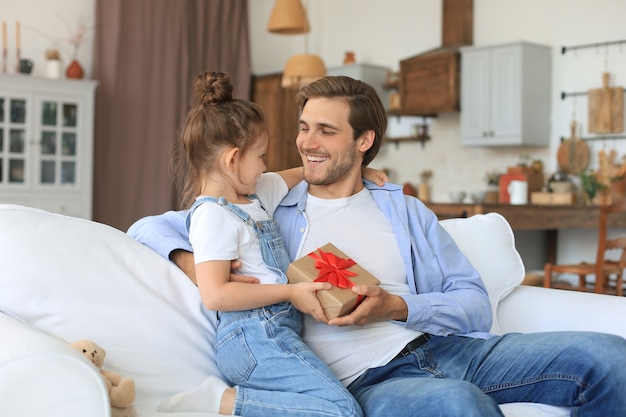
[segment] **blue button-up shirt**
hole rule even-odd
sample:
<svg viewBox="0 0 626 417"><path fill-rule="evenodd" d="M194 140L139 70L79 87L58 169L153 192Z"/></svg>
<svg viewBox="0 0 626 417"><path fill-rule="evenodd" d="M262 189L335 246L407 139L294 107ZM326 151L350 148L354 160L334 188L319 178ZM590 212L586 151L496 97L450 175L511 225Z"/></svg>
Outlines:
<svg viewBox="0 0 626 417"><path fill-rule="evenodd" d="M492 312L486 289L478 273L450 236L439 223L435 214L416 198L404 195L399 185L388 183L380 187L368 181L363 181L381 210L391 223L400 249L411 293L402 296L408 307L408 317L403 326L436 335L447 335L454 334L475 337L487 337L492 321ZM170 211L160 215L143 218L130 227L128 234L168 258L173 249L192 251L185 228L185 211ZM274 214L291 259L297 258L308 229L306 214L306 203L308 192L308 183L302 182L292 189L282 202ZM481 241L477 235L477 245Z"/></svg>

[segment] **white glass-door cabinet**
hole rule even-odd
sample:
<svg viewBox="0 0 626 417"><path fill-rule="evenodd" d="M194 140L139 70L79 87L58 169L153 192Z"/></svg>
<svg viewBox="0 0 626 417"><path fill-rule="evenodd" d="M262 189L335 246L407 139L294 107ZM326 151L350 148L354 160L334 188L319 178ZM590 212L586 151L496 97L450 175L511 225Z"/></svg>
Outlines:
<svg viewBox="0 0 626 417"><path fill-rule="evenodd" d="M20 204L91 220L92 214L93 141L94 117L94 99L97 82L90 80L63 80L40 78L27 75L0 75L0 203Z"/></svg>
<svg viewBox="0 0 626 417"><path fill-rule="evenodd" d="M463 145L476 146L502 146L523 145L548 146L550 137L551 93L551 47L524 42L515 42L501 45L461 48L461 140Z"/></svg>

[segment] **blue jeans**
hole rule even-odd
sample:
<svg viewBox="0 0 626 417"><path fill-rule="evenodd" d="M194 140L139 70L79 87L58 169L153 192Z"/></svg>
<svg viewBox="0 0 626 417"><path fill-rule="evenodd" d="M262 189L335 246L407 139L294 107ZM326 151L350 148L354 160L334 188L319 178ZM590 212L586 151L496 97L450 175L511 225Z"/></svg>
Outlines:
<svg viewBox="0 0 626 417"><path fill-rule="evenodd" d="M358 403L330 370L301 340L302 316L290 303L282 303L271 306L244 311L218 313L219 321L216 347L217 363L226 378L236 385L237 393L233 413L244 417L255 416L303 416L342 416L351 417L363 415Z"/></svg>
<svg viewBox="0 0 626 417"><path fill-rule="evenodd" d="M357 399L367 417L407 416L484 417L503 416L497 404L516 402L532 402L572 408L572 416L583 417L626 416L626 396L622 391L626 383L626 340L622 337L597 333L569 332L510 334L486 340L454 336L446 337L433 336L429 341L405 357L394 360L384 366L368 370L348 387Z"/></svg>

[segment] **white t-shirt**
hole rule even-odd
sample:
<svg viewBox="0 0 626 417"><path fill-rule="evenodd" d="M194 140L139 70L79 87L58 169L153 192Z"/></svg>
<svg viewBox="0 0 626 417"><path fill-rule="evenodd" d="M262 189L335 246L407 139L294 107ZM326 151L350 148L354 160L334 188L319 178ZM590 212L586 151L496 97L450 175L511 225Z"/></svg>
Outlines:
<svg viewBox="0 0 626 417"><path fill-rule="evenodd" d="M244 223L239 217L226 207L211 203L206 203L197 207L192 216L189 235L194 252L195 264L213 260L226 260L241 259L242 267L236 271L240 274L256 277L263 283L278 283L278 275L268 268L263 260L258 240L252 228ZM288 192L287 185L277 173L268 173L262 175L256 186L256 193L263 203L267 212L262 209L257 199L248 204L240 204L236 205L250 215L253 220L268 220L280 202Z"/></svg>
<svg viewBox="0 0 626 417"><path fill-rule="evenodd" d="M330 242L381 281L381 287L392 294L406 294L410 293L404 266L391 224L377 205L368 189L364 189L358 193L347 198L329 200L308 196L305 213L309 222L309 230L302 247L299 257L303 256ZM314 320L309 316L305 316L303 339L318 356L326 363L346 386L368 368L385 365L410 341L419 336L420 332L404 328L399 324L389 321L372 323L361 326L333 327Z"/></svg>

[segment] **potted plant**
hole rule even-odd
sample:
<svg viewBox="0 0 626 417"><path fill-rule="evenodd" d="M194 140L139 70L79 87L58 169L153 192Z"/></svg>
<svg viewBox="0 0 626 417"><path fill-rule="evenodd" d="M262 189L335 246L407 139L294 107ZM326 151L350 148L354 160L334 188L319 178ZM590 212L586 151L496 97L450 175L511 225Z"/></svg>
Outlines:
<svg viewBox="0 0 626 417"><path fill-rule="evenodd" d="M494 204L498 203L499 197L499 183L501 174L496 171L490 171L485 174L484 179L487 185L487 189L484 202L488 204Z"/></svg>
<svg viewBox="0 0 626 417"><path fill-rule="evenodd" d="M595 199L597 194L602 190L607 189L606 185L600 182L595 172L591 170L587 170L578 175L581 181L581 185L584 202L586 204L590 204Z"/></svg>

